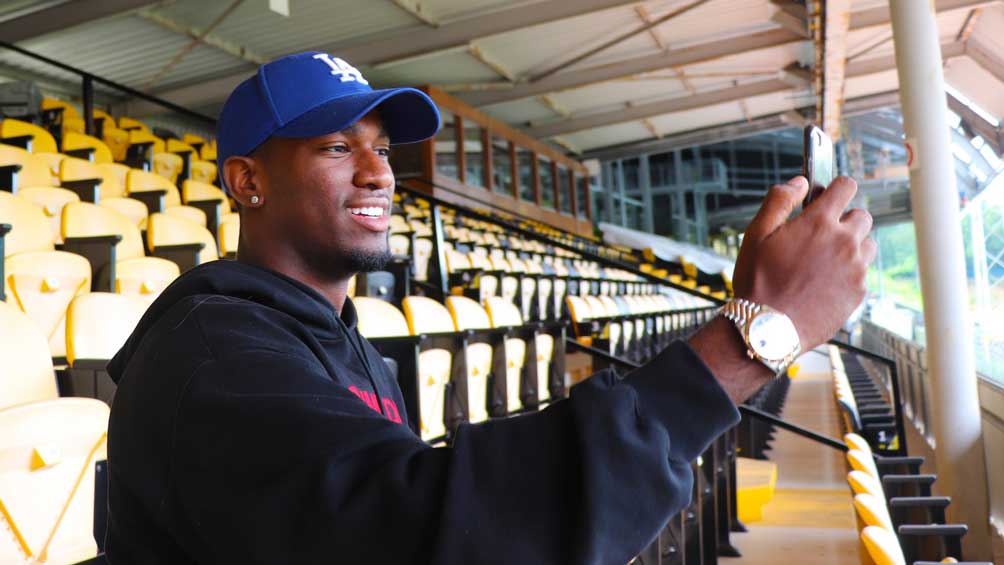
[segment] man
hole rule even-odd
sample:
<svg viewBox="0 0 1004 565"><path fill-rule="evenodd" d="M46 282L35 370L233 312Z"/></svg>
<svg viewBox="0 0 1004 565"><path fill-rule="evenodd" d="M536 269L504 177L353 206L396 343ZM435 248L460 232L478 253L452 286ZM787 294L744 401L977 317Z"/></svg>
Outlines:
<svg viewBox="0 0 1004 565"><path fill-rule="evenodd" d="M387 159L391 145L432 137L440 122L433 102L415 90L371 91L358 70L324 53L305 53L273 61L237 88L222 109L218 130L221 179L241 207L242 225L238 262L213 262L186 273L155 302L108 369L119 384L109 427L110 508L107 553L110 563L627 563L688 500L693 480L689 465L715 437L739 421L735 405L768 381L799 351L814 347L829 337L863 296L865 271L875 252L866 211L842 212L857 188L852 180L840 179L799 216L787 219L808 188L803 177L772 189L746 234L734 277L737 294L751 303L735 303L731 318L758 316L749 327L769 328L752 339L722 316L622 380L603 372L574 388L569 398L531 415L460 427L451 448L430 448L408 429L401 392L381 358L356 329L356 315L345 289L353 273L379 268L388 257L386 231L395 181ZM746 351L776 352L770 368L748 357ZM360 398L375 398L379 414Z"/></svg>

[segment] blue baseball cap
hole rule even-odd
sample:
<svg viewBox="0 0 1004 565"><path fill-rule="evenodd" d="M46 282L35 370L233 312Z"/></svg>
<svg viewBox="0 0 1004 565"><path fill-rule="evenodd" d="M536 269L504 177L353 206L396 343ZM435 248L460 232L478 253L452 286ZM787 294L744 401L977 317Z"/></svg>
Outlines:
<svg viewBox="0 0 1004 565"><path fill-rule="evenodd" d="M249 154L270 137L299 138L320 136L343 130L379 106L381 118L392 144L413 143L432 137L440 128L440 115L434 102L425 93L413 88L373 90L359 71L343 60L324 52L305 52L280 58L261 66L255 75L238 85L224 104L217 125L217 155L220 171L228 157Z"/></svg>

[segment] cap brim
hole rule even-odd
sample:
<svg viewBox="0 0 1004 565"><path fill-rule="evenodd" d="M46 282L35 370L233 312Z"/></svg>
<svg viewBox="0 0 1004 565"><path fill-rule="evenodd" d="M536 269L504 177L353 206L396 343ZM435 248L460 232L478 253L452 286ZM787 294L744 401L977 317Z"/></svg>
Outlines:
<svg viewBox="0 0 1004 565"><path fill-rule="evenodd" d="M435 136L440 126L440 117L436 104L424 93L412 87L380 90L349 95L330 100L297 117L271 135L278 137L289 138L318 137L343 130L360 119L378 106L383 125L392 144L413 143Z"/></svg>

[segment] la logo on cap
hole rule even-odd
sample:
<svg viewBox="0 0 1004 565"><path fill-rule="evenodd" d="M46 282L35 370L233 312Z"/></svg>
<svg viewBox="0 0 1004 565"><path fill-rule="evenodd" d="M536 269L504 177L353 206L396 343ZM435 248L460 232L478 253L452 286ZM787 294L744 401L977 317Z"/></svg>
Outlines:
<svg viewBox="0 0 1004 565"><path fill-rule="evenodd" d="M354 81L366 85L370 84L364 78L358 69L352 66L342 59L337 57L333 57L326 53L318 53L312 57L323 62L330 68L330 73L336 76L340 76L340 81L344 82Z"/></svg>

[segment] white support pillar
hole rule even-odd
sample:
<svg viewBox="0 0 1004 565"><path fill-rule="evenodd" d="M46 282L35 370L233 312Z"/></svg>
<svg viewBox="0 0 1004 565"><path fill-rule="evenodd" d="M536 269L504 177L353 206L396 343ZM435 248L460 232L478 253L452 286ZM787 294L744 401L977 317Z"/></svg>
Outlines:
<svg viewBox="0 0 1004 565"><path fill-rule="evenodd" d="M947 108L938 30L932 3L913 0L890 0L901 105L908 149L912 154L909 172L927 340L926 350L930 393L928 401L932 411L939 489L954 500L948 509L950 521L968 523L969 533L963 538L965 558L969 560L989 560L991 556L988 515L987 479L974 355L974 345L967 296L965 261L954 166L947 122Z"/></svg>
<svg viewBox="0 0 1004 565"><path fill-rule="evenodd" d="M650 162L648 154L643 154L639 158L638 178L642 196L642 230L650 233L654 233L654 209L651 182Z"/></svg>

